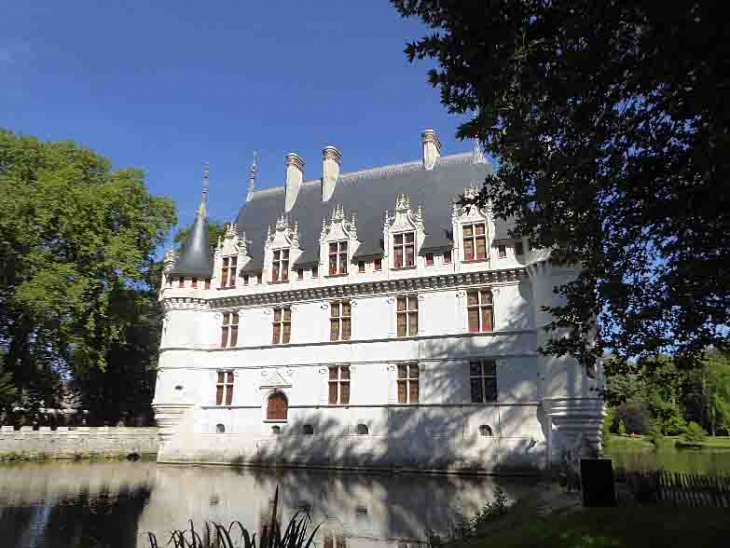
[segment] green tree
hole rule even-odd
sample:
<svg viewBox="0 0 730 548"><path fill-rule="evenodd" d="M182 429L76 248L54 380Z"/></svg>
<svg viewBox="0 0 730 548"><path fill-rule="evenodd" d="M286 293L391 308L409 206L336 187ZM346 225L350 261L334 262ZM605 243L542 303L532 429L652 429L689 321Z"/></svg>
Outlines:
<svg viewBox="0 0 730 548"><path fill-rule="evenodd" d="M107 369L114 349L128 344L138 335L140 314L130 312L139 301L148 297L149 281L157 249L176 220L174 204L168 199L151 195L145 186L143 173L136 169L112 169L109 160L90 150L69 142L45 142L0 129L0 344L5 350L4 365L24 404L51 405L50 400L58 396L60 381L71 375Z"/></svg>
<svg viewBox="0 0 730 548"><path fill-rule="evenodd" d="M433 32L405 47L409 59L434 59L438 64L429 74L450 112L472 116L458 131L459 138L476 137L500 163L475 202L481 206L489 201L496 216L516 218L515 234L528 237L535 248L553 248L552 261L583 267L578 279L558 289L568 302L552 309L557 318L552 327L570 328L573 335L551 342L544 351L573 355L588 367L608 349L626 365L630 358L672 354L681 366L697 365L706 347L727 348L730 317L730 164L726 160L730 152L730 56L717 54L730 48L730 35L722 28L722 4L714 2L492 0L488 2L465 2L458 0L391 0L401 15L420 18ZM588 342L595 327L596 345Z"/></svg>

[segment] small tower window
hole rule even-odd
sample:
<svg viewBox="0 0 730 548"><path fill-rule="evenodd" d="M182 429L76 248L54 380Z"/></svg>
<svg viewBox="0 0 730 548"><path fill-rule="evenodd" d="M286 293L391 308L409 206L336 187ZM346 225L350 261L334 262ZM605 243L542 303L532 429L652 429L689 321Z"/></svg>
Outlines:
<svg viewBox="0 0 730 548"><path fill-rule="evenodd" d="M377 271L381 271L382 269L382 259L380 258L376 258L374 261L374 270Z"/></svg>
<svg viewBox="0 0 730 548"><path fill-rule="evenodd" d="M221 434L225 433L226 430L224 424L220 424L220 423L216 425L216 433Z"/></svg>
<svg viewBox="0 0 730 548"><path fill-rule="evenodd" d="M272 427L272 434L275 435L280 435L281 431L281 430L280 426L276 425L275 425L273 426Z"/></svg>
<svg viewBox="0 0 730 548"><path fill-rule="evenodd" d="M451 250L450 250L443 252L443 260L444 264L450 264L452 261L452 254Z"/></svg>
<svg viewBox="0 0 730 548"><path fill-rule="evenodd" d="M506 258L507 254L506 251L506 246L504 245L499 245L498 248L498 257L501 259Z"/></svg>
<svg viewBox="0 0 730 548"><path fill-rule="evenodd" d="M306 435L312 435L314 434L314 430L313 426L309 424L305 424L303 427L303 434Z"/></svg>
<svg viewBox="0 0 730 548"><path fill-rule="evenodd" d="M515 255L520 256L524 255L524 247L522 243L523 242L519 242L515 243Z"/></svg>
<svg viewBox="0 0 730 548"><path fill-rule="evenodd" d="M179 279L179 283L178 287L180 288L184 288L185 286L185 277L181 276Z"/></svg>
<svg viewBox="0 0 730 548"><path fill-rule="evenodd" d="M367 425L361 423L356 426L356 433L359 435L367 435L369 434L369 430Z"/></svg>
<svg viewBox="0 0 730 548"><path fill-rule="evenodd" d="M429 266L433 266L434 264L434 257L433 253L427 253L425 256L426 265Z"/></svg>

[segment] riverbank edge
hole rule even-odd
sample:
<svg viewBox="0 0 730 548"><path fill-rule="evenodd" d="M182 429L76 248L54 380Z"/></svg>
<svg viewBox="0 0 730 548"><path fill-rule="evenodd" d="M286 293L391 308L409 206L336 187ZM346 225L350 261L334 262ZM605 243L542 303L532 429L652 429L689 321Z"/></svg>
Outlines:
<svg viewBox="0 0 730 548"><path fill-rule="evenodd" d="M54 453L27 451L15 452L0 452L0 463L35 462L41 462L55 460L75 461L84 460L94 461L95 460L116 460L139 459L147 461L156 461L157 452L116 451L108 452L79 452L71 454L69 453Z"/></svg>
<svg viewBox="0 0 730 548"><path fill-rule="evenodd" d="M215 467L274 469L298 469L324 471L379 474L388 475L441 475L476 476L516 477L539 480L551 480L554 475L549 471L532 468L521 469L517 468L494 470L455 467L430 469L392 466L382 466L328 465L293 462L273 462L261 463L244 461L240 462L200 460L182 460L158 459L156 464L174 466Z"/></svg>

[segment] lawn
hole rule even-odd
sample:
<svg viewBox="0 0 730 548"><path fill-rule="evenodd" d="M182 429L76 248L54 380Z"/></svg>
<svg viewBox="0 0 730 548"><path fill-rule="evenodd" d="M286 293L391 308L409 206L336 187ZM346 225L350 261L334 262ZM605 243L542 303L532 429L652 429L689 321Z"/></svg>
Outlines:
<svg viewBox="0 0 730 548"><path fill-rule="evenodd" d="M609 444L609 448L621 450L624 449L630 450L653 449L653 445L646 436L626 436L612 435ZM702 444L702 448L715 449L730 449L730 437L726 436L707 436ZM683 441L682 436L667 436L662 439L663 445L672 445L677 441Z"/></svg>
<svg viewBox="0 0 730 548"><path fill-rule="evenodd" d="M515 548L519 547L562 548L639 548L668 547L717 548L730 546L730 521L727 509L703 509L652 507L625 507L598 509L563 510L544 516L539 515L533 506L524 502L518 504L507 514L489 526L489 530L470 540L458 542L454 545L466 548Z"/></svg>

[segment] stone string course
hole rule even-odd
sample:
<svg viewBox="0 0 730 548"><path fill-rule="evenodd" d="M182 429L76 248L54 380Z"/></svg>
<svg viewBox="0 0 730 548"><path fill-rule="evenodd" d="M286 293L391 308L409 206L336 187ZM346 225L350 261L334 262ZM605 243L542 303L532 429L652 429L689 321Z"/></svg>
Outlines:
<svg viewBox="0 0 730 548"><path fill-rule="evenodd" d="M58 427L55 431L48 427L40 427L37 431L30 427L22 427L18 431L11 426L1 426L0 431L0 455L17 454L29 457L44 455L49 458L72 458L91 455L112 456L127 456L134 453L139 455L148 454L156 454L158 450L158 437L159 429L154 427L141 428L133 427Z"/></svg>

